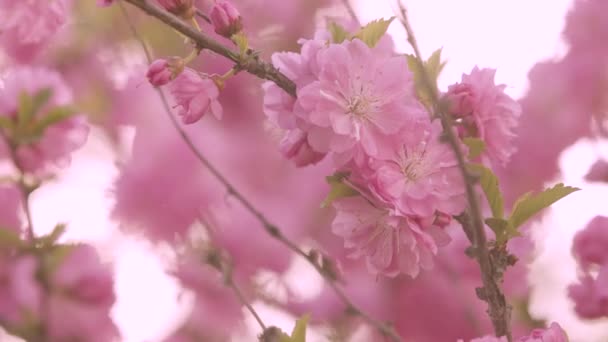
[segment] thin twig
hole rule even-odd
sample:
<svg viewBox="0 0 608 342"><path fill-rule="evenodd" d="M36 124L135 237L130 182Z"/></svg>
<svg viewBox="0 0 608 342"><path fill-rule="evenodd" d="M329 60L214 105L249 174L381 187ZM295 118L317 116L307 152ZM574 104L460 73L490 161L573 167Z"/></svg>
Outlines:
<svg viewBox="0 0 608 342"><path fill-rule="evenodd" d="M244 70L262 79L272 81L292 96L296 96L296 88L295 83L288 78L272 65L266 62L262 61L256 53L249 53L244 56L228 48L197 30L172 14L150 3L146 0L123 0L139 8L148 14L158 19L190 39L201 49L206 49L223 56L233 61L237 70Z"/></svg>
<svg viewBox="0 0 608 342"><path fill-rule="evenodd" d="M343 3L346 9L353 20L360 26L361 24L361 22L358 17L350 1L351 0L342 0Z"/></svg>
<svg viewBox="0 0 608 342"><path fill-rule="evenodd" d="M227 282L228 287L230 287L235 294L239 300L247 309L252 315L255 319L261 328L263 333L267 328L266 326L259 315L253 307L247 300L240 289L234 282L231 277L228 283Z"/></svg>
<svg viewBox="0 0 608 342"><path fill-rule="evenodd" d="M496 336L507 336L508 341L512 340L510 325L510 308L499 285L502 280L500 275L494 268L487 246L487 240L477 195L474 185L475 178L470 175L466 167L466 162L457 137L454 133L450 118L441 110L437 90L423 66L421 74L435 108L435 113L440 119L446 140L453 150L465 183L466 195L470 212L473 236L473 244L482 275L483 287L478 295L487 302L489 307L488 312L493 324ZM401 21L406 31L409 43L412 47L418 61L422 66L423 60L404 6L400 1L399 6L401 13Z"/></svg>
<svg viewBox="0 0 608 342"><path fill-rule="evenodd" d="M173 125L183 140L201 163L207 168L218 181L223 184L227 192L235 198L261 223L265 231L271 236L283 244L292 251L307 260L324 279L328 282L330 286L345 305L350 313L360 316L366 323L372 326L395 342L403 341L392 327L374 319L366 313L359 309L355 305L346 295L343 291L323 268L305 252L285 236L277 226L273 224L246 198L238 191L234 187L213 164L211 164L195 145L172 114L172 111L162 90L158 88L158 92L166 112ZM127 16L127 20L133 34L141 44L148 60L149 61L153 60L151 54L143 39L129 20ZM146 1L132 0L123 0L142 8L138 4L144 4ZM127 14L126 9L120 4L124 14ZM170 21L165 23L172 25Z"/></svg>

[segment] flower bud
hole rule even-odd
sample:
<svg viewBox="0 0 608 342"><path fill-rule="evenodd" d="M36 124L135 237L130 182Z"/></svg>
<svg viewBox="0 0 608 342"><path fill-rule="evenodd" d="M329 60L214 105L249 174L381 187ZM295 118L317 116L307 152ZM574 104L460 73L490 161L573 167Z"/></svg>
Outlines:
<svg viewBox="0 0 608 342"><path fill-rule="evenodd" d="M216 33L227 38L231 37L235 34L241 31L243 27L241 15L238 11L230 2L222 0L216 0L210 14L210 19L214 27Z"/></svg>
<svg viewBox="0 0 608 342"><path fill-rule="evenodd" d="M195 13L194 0L158 0L158 3L166 10L184 19L190 19L194 17Z"/></svg>
<svg viewBox="0 0 608 342"><path fill-rule="evenodd" d="M474 94L473 90L471 86L467 84L456 84L449 87L447 94L444 96L448 103L448 109L449 113L458 118L466 117L471 115L474 109Z"/></svg>
<svg viewBox="0 0 608 342"><path fill-rule="evenodd" d="M178 57L172 57L168 59L158 59L151 63L147 72L146 76L151 84L156 87L164 85L168 83L177 77L184 69L184 64L182 59Z"/></svg>

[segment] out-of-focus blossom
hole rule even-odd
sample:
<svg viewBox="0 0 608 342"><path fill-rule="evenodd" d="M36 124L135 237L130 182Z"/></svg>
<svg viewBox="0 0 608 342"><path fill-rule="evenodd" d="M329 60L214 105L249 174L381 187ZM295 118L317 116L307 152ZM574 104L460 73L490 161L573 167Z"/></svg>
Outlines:
<svg viewBox="0 0 608 342"><path fill-rule="evenodd" d="M497 337L492 335L487 335L487 336L471 339L470 342L508 342L506 336ZM458 342L464 342L464 340L460 339L462 340L458 340Z"/></svg>
<svg viewBox="0 0 608 342"><path fill-rule="evenodd" d="M114 341L119 335L118 330L110 318L110 311L115 301L113 286L113 278L109 267L102 265L94 248L88 245L75 245L69 252L58 268L53 272L49 281L49 290L51 294L46 303L47 307L45 312L49 316L45 318L46 332L50 341L85 340L95 342L103 342Z"/></svg>
<svg viewBox="0 0 608 342"><path fill-rule="evenodd" d="M222 0L215 0L215 3L210 13L209 17L216 33L222 36L229 38L243 29L242 19L239 12L230 1Z"/></svg>
<svg viewBox="0 0 608 342"><path fill-rule="evenodd" d="M51 41L51 37L65 24L68 13L68 0L34 1L26 1L0 0L0 40L2 49L18 61L23 62L28 62L47 44Z"/></svg>
<svg viewBox="0 0 608 342"><path fill-rule="evenodd" d="M430 217L437 211L453 215L461 213L465 208L464 185L453 152L449 146L439 141L439 137L442 131L439 122L430 123L427 118L412 125L407 125L402 134L397 135L392 144L395 148L385 157L371 163L374 173L373 186L376 193L389 203L393 204L400 213L420 217Z"/></svg>
<svg viewBox="0 0 608 342"><path fill-rule="evenodd" d="M151 63L146 74L146 76L151 84L156 87L164 85L168 83L177 77L184 69L184 64L183 59L177 57L166 59L158 59Z"/></svg>
<svg viewBox="0 0 608 342"><path fill-rule="evenodd" d="M517 342L568 342L568 338L566 334L559 324L554 322L546 329L534 329L529 336L525 336L518 339Z"/></svg>
<svg viewBox="0 0 608 342"><path fill-rule="evenodd" d="M30 172L44 172L53 166L65 167L69 164L71 153L82 146L86 141L89 129L83 116L79 115L71 115L52 124L46 128L41 136L16 136L11 139L26 140L18 145L16 149L17 158L21 168ZM72 100L71 91L56 72L40 68L19 67L9 71L3 79L4 85L0 94L0 115L5 115L14 120L17 116L19 98L25 93L32 96L43 90L51 90L51 96L46 105L41 108L41 113L36 113L34 120L44 121L55 106L66 106L71 104ZM27 131L21 134L29 134Z"/></svg>
<svg viewBox="0 0 608 342"><path fill-rule="evenodd" d="M608 182L608 162L602 160L598 160L591 168L585 177L585 180L592 182Z"/></svg>
<svg viewBox="0 0 608 342"><path fill-rule="evenodd" d="M504 93L505 85L498 85L494 83L495 70L475 67L470 74L463 74L461 82L450 86L445 96L449 103L450 113L463 121L459 123L464 127L464 135L482 139L486 145L484 153L494 164L505 165L514 151L513 143L514 131L521 113L521 109L518 103Z"/></svg>
<svg viewBox="0 0 608 342"><path fill-rule="evenodd" d="M575 310L580 317L587 319L593 319L608 316L608 217L602 216L595 216L584 229L576 234L573 243L572 251L579 263L583 271L578 283L570 285L568 289L569 296L575 302ZM599 267L599 271L595 272L593 270Z"/></svg>
<svg viewBox="0 0 608 342"><path fill-rule="evenodd" d="M202 118L206 113L210 111L216 119L221 119L223 112L222 107L218 100L219 92L217 84L211 78L203 78L190 69L185 69L171 84L169 89L175 100L178 107L178 113L182 118L183 124L191 124L196 122Z"/></svg>
<svg viewBox="0 0 608 342"><path fill-rule="evenodd" d="M572 249L573 254L574 254L583 268L587 269L592 265L604 265L608 264L608 217L602 216L596 216L588 223L584 230L578 232L574 238Z"/></svg>
<svg viewBox="0 0 608 342"><path fill-rule="evenodd" d="M575 310L578 315L585 319L596 319L604 317L608 317L608 266L602 266L595 278L588 274L581 276L579 282L568 287L568 293L575 305Z"/></svg>
<svg viewBox="0 0 608 342"><path fill-rule="evenodd" d="M605 15L608 11L608 4L602 0L576 0L566 18L566 25L563 34L567 41L573 49L591 49L593 50L604 49L603 51L608 52L608 50L603 42L608 41L608 24L605 19Z"/></svg>
<svg viewBox="0 0 608 342"><path fill-rule="evenodd" d="M40 311L40 307L43 291L41 284L37 281L37 276L39 265L38 261L35 256L31 255L23 255L25 256L0 258L0 321L14 328L24 328L38 322Z"/></svg>
<svg viewBox="0 0 608 342"><path fill-rule="evenodd" d="M193 292L195 296L194 307L190 315L180 329L165 342L185 341L192 342L204 340L215 341L223 340L235 332L242 321L242 314L241 305L235 295L224 282L222 273L205 264L203 258L197 258L191 254L180 261L174 274L184 288Z"/></svg>
<svg viewBox="0 0 608 342"><path fill-rule="evenodd" d="M450 240L448 235L440 228L435 226L423 227L413 220L406 217L391 215L388 211L376 208L364 199L360 197L339 199L334 203L337 213L332 225L332 231L345 239L345 247L354 249L352 257L364 257L370 271L375 274L382 274L393 277L402 272L416 278L421 268L430 269L433 265L433 257L437 252L438 247L447 244Z"/></svg>

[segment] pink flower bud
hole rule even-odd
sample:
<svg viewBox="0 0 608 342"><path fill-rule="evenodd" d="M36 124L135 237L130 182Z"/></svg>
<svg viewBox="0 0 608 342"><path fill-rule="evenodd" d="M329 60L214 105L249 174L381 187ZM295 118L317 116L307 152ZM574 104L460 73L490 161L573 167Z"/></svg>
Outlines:
<svg viewBox="0 0 608 342"><path fill-rule="evenodd" d="M195 11L193 0L158 0L158 3L166 10L184 19L190 19L194 17Z"/></svg>
<svg viewBox="0 0 608 342"><path fill-rule="evenodd" d="M233 35L241 31L243 27L241 17L238 11L230 2L222 0L216 0L210 14L210 19L214 27L216 33L222 36L229 38Z"/></svg>
<svg viewBox="0 0 608 342"><path fill-rule="evenodd" d="M474 95L473 90L471 86L467 84L456 84L448 87L448 93L444 96L448 103L448 109L449 113L459 118L465 117L471 115L474 109Z"/></svg>
<svg viewBox="0 0 608 342"><path fill-rule="evenodd" d="M301 167L317 163L325 157L325 154L319 153L313 150L307 141L307 134L299 129L295 129L286 133L286 134L280 144L280 151L287 159L291 159L297 167Z"/></svg>
<svg viewBox="0 0 608 342"><path fill-rule="evenodd" d="M158 59L151 63L147 72L146 76L151 84L156 87L164 85L170 82L178 75L182 72L184 68L184 64L181 58L177 57L173 57L168 59Z"/></svg>
<svg viewBox="0 0 608 342"><path fill-rule="evenodd" d="M97 5L100 7L105 7L109 6L113 4L114 0L97 0Z"/></svg>

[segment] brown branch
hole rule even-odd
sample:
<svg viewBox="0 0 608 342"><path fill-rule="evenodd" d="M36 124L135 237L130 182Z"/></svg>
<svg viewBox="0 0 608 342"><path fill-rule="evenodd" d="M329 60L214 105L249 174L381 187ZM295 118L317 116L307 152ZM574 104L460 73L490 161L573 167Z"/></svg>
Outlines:
<svg viewBox="0 0 608 342"><path fill-rule="evenodd" d="M332 275L329 273L310 256L284 235L278 227L272 223L245 197L238 191L234 187L223 175L199 150L173 115L165 95L159 87L158 92L164 107L166 113L175 129L189 148L197 158L212 174L225 187L227 192L235 198L261 223L265 231L272 237L280 242L292 251L306 259L327 282L346 307L349 313L359 316L368 324L376 328L379 332L388 337L395 342L402 342L401 338L392 327L374 319L355 305L338 285ZM143 39L131 22L127 19L129 25L133 34L141 44L149 63L152 59L151 54ZM151 8L155 11L163 11L146 4L146 2L141 0L123 0L142 8ZM171 26L174 21L161 20ZM191 36L187 36L193 38L199 34L193 31ZM173 18L174 20L182 25L181 21L177 18ZM291 95L295 96L295 89L292 93L288 91ZM289 83L294 84L284 76ZM185 30L179 32L186 34ZM123 12L127 15L123 6ZM265 63L261 64L272 67ZM206 39L202 34L202 38ZM278 82L277 85L282 86ZM226 49L231 54L233 53Z"/></svg>
<svg viewBox="0 0 608 342"><path fill-rule="evenodd" d="M496 336L506 336L511 342L510 318L511 310L499 285L502 281L502 272L496 269L487 247L487 239L485 233L485 228L475 187L476 178L468 172L464 155L460 147L460 143L453 130L451 120L441 109L439 98L436 87L431 80L423 65L423 60L404 6L400 1L401 21L406 31L409 43L412 47L418 62L421 67L423 81L430 93L435 113L440 120L443 128L445 138L455 154L465 185L466 193L470 214L470 223L472 227L464 227L465 231L472 232L473 238L473 245L482 275L483 287L477 290L478 297L488 303L488 313L492 321Z"/></svg>
<svg viewBox="0 0 608 342"><path fill-rule="evenodd" d="M150 3L146 0L123 0L129 3L161 21L192 40L200 49L206 49L223 56L234 62L237 70L244 70L262 79L266 79L275 83L289 94L296 97L296 88L295 83L288 78L277 69L269 63L262 61L256 53L248 53L244 56L228 48L197 30L172 14Z"/></svg>

